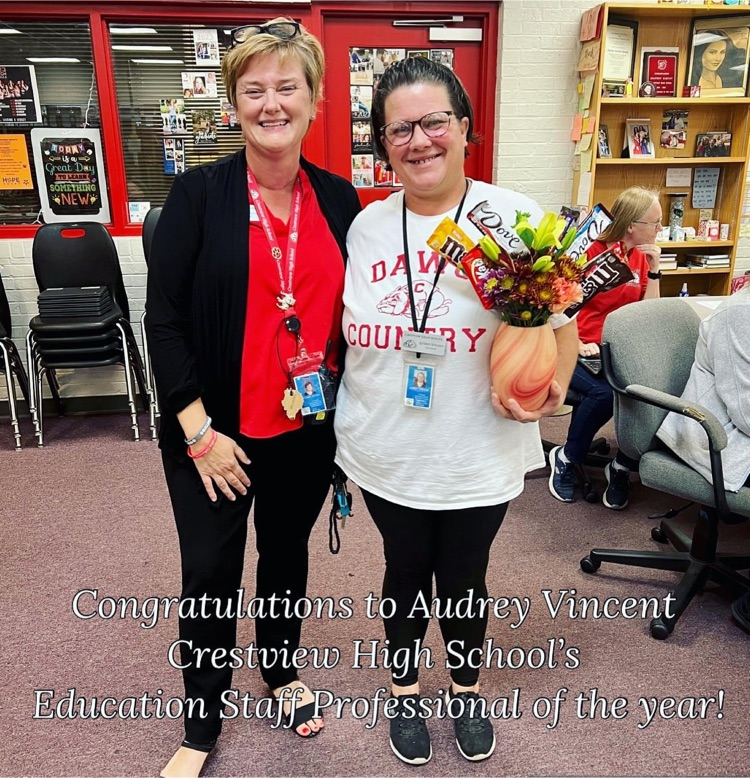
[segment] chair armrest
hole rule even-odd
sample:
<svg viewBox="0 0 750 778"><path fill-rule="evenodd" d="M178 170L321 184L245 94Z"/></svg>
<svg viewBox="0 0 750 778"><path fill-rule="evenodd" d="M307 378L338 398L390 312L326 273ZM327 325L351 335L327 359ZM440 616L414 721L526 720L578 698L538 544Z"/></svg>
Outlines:
<svg viewBox="0 0 750 778"><path fill-rule="evenodd" d="M709 438L709 445L712 450L717 452L723 450L728 444L727 436L722 424L709 410L697 403L688 403L681 399L667 393L644 386L633 384L625 388L626 395L660 408L686 416L700 423Z"/></svg>

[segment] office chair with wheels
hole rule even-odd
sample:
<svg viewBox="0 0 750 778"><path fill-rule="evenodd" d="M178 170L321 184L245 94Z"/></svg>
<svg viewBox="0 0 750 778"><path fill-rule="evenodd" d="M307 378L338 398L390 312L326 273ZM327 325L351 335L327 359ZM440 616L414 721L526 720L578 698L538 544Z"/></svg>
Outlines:
<svg viewBox="0 0 750 778"><path fill-rule="evenodd" d="M160 409L156 392L145 330L145 323L146 311L144 310L140 321L146 385L149 396L149 424L153 441L157 438L157 421L160 416ZM143 222L142 241L145 261L148 267L152 240L155 228L163 207L154 207L149 210Z"/></svg>
<svg viewBox="0 0 750 778"><path fill-rule="evenodd" d="M139 439L135 391L136 383L147 410L148 404L143 364L129 320L129 308L117 252L110 234L102 224L90 222L71 224L45 224L36 233L32 247L33 266L40 293L53 289L78 290L94 287L106 287L111 304L95 316L75 300L65 302L65 316L61 318L39 315L31 319L27 339L27 360L31 386L31 411L39 446L43 446L42 379L46 373L60 414L64 411L56 380L56 370L61 369L76 369L120 364L124 367L128 402L134 439Z"/></svg>
<svg viewBox="0 0 750 778"><path fill-rule="evenodd" d="M736 572L750 567L750 555L718 552L717 547L722 523L733 524L750 518L750 487L743 487L736 493L725 492L721 452L727 445L726 431L714 415L700 405L686 403L679 398L689 377L694 358L700 319L686 302L676 297L635 302L609 314L604 327L602 359L606 376L615 391L615 422L618 444L629 456L639 459L639 479L646 486L702 505L691 536L678 529L671 520L665 520L652 530L652 538L658 542L670 541L677 551L594 549L580 562L583 572L594 573L605 562L683 573L674 592L675 598L672 617L661 616L651 621L650 632L655 639L667 638L687 606L709 580L740 591L750 591L750 580ZM713 479L711 483L662 444L655 435L668 411L682 414L702 426L707 435Z"/></svg>
<svg viewBox="0 0 750 778"><path fill-rule="evenodd" d="M29 381L17 348L11 337L12 331L12 325L10 307L1 275L0 277L0 369L3 373L8 394L8 400L10 419L13 432L16 450L21 449L21 440L16 393L16 382L20 389L23 397L29 407L31 406L29 391Z"/></svg>

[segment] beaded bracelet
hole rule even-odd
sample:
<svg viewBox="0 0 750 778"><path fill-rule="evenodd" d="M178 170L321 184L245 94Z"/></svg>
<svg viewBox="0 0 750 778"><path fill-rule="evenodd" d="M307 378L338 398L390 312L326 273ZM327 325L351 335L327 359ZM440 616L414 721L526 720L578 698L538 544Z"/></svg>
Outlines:
<svg viewBox="0 0 750 778"><path fill-rule="evenodd" d="M189 446L187 452L189 457L192 459L197 459L202 457L208 453L214 446L216 442L218 437L218 433L214 430L211 438L207 445L194 454L191 452Z"/></svg>
<svg viewBox="0 0 750 778"><path fill-rule="evenodd" d="M206 433L212 424L212 419L208 415L203 425L198 432L194 437L189 439L185 438L184 441L187 446L191 446L198 442Z"/></svg>

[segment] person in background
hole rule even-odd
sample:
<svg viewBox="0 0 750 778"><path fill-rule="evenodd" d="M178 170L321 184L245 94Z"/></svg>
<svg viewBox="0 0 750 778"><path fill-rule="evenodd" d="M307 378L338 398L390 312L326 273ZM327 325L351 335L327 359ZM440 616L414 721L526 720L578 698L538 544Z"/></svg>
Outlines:
<svg viewBox="0 0 750 778"><path fill-rule="evenodd" d="M701 404L716 416L727 434L727 446L722 452L725 490L736 493L743 487L750 486L750 286L745 286L726 300L708 317L701 322L693 367L680 399ZM673 452L708 481L713 482L705 432L696 421L670 411L656 434ZM733 603L732 612L738 623L750 633L750 591Z"/></svg>
<svg viewBox="0 0 750 778"><path fill-rule="evenodd" d="M490 549L511 500L523 491L525 474L545 463L536 420L560 408L576 356L576 324L561 314L552 319L560 355L557 377L542 408L529 414L513 399L508 412L491 391L490 348L501 317L483 308L467 279L426 250L426 241L444 217L450 216L476 241L482 235L466 216L483 201L507 226L514 223L516 210L528 212L535 223L543 216L540 206L524 195L467 178L463 167L467 145L474 140L472 105L463 85L450 69L425 57L399 60L385 70L372 104L375 149L403 182L403 189L369 205L353 223L347 242L349 256L344 291L344 330L347 335L346 365L336 404L337 464L361 488L366 506L382 537L386 566L382 594L396 601L396 611L384 621L390 651L409 655L408 668L393 669L391 691L397 702L390 724L390 746L398 758L411 765L424 764L433 755L429 733L419 710L420 689L415 649L425 637L430 617L410 614L419 597L431 603L433 576L439 598L455 602L467 596L484 597ZM479 670L466 659L482 647L488 620L476 610L465 618L439 618L443 640L463 658L450 672L449 700L455 704L455 736L460 753L471 762L489 758L495 747L495 733L478 693ZM454 335L442 356L404 350L396 332L402 328L423 332L426 325ZM414 371L430 365L430 407L410 404ZM383 304L408 288L407 307Z"/></svg>
<svg viewBox="0 0 750 778"><path fill-rule="evenodd" d="M164 777L198 775L221 730L222 694L231 687L232 671L222 662L214 669L209 658L236 646L236 614L226 612L242 585L248 515L253 504L257 562L255 597L294 604L306 595L309 536L329 491L335 446L332 422L302 425L302 395L295 389L291 362L305 349L334 373L338 371L346 231L361 207L351 184L301 158L301 145L314 118L322 89L324 57L320 43L297 22L279 17L267 23L237 28L222 64L223 81L243 132L245 146L234 154L176 177L155 230L148 276L146 331L162 408L160 447L180 543L184 599L219 603L207 613L179 619L185 696L201 702L185 720L185 740L161 773ZM291 729L303 738L318 734L324 722L314 716L313 694L281 660L264 662L260 671ZM255 643L262 652L293 651L300 645L301 619L264 617L255 619ZM290 473L289 462L306 461L306 466ZM279 478L293 488L279 489Z"/></svg>
<svg viewBox="0 0 750 778"><path fill-rule="evenodd" d="M616 199L611 209L613 221L587 250L587 256L591 259L607 249L620 245L625 254L625 261L633 275L632 280L608 291L600 292L582 307L577 315L580 358L598 358L604 320L610 312L638 300L659 297L661 273L659 269L661 249L656 245L656 237L661 227L662 211L657 192L647 188L636 186L624 190ZM549 455L551 470L548 487L553 496L563 502L574 502L577 483L577 466L582 463L599 429L613 417L613 392L602 372L596 376L578 363L569 386L583 397L572 417L565 444L553 448ZM603 497L604 506L614 510L623 510L628 504L630 470L637 467L637 463L619 450L615 459L606 466L607 488Z"/></svg>

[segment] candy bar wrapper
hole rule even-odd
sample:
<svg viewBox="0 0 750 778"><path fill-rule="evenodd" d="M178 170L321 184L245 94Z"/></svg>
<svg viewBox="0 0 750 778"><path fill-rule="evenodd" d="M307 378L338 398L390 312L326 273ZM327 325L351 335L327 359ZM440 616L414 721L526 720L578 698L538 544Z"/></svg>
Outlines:
<svg viewBox="0 0 750 778"><path fill-rule="evenodd" d="M465 254L474 247L474 243L466 234L450 217L445 217L427 240L427 245L450 262L459 267Z"/></svg>
<svg viewBox="0 0 750 778"><path fill-rule="evenodd" d="M583 268L583 278L581 282L581 288L583 295L581 302L575 303L566 310L565 314L569 316L573 315L599 292L608 291L628 282L634 278L633 274L628 265L622 261L622 254L619 245L612 249L602 252L587 263Z"/></svg>
<svg viewBox="0 0 750 778"><path fill-rule="evenodd" d="M569 230L575 228L581 214L581 208L573 206L562 206L558 215L566 221L565 227L559 237L561 242Z"/></svg>
<svg viewBox="0 0 750 778"><path fill-rule="evenodd" d="M488 236L501 248L501 253L509 254L525 248L513 229L505 227L499 215L492 210L488 201L481 201L467 215L467 219L483 234Z"/></svg>
<svg viewBox="0 0 750 778"><path fill-rule="evenodd" d="M576 229L576 236L566 253L574 259L578 259L583 256L591 245L612 221L612 216L600 203L595 205L580 226Z"/></svg>
<svg viewBox="0 0 750 778"><path fill-rule="evenodd" d="M486 258L479 245L475 245L470 251L466 253L461 262L461 267L467 275L468 279L479 298L484 308L491 311L495 306L493 300L484 290L482 282L488 271L488 267L486 263Z"/></svg>

